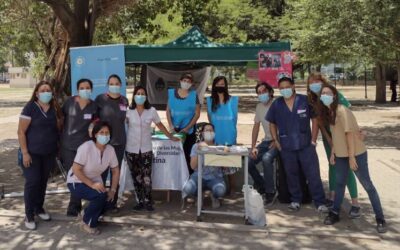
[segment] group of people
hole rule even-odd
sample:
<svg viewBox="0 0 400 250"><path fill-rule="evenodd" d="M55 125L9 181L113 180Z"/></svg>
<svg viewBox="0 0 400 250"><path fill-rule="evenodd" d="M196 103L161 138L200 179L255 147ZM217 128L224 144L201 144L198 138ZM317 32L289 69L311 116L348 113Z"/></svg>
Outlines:
<svg viewBox="0 0 400 250"><path fill-rule="evenodd" d="M273 89L266 83L257 84L256 89L260 102L257 106L252 135L252 141L251 158L249 164L249 172L255 182L255 186L260 193L264 195L266 203L272 203L277 194L274 182L274 158L279 154L285 173L291 202L288 207L291 211L299 211L304 194L301 183L302 175L306 180L311 196L316 208L319 212L328 213L324 221L327 226L338 222L346 185L347 185L352 201L352 206L349 212L351 218L360 218L360 208L357 197L357 189L356 176L368 195L375 214L378 233L386 232L386 224L379 196L370 178L368 167L367 152L364 142L364 133L360 129L353 113L349 108L350 104L343 95L339 92L319 73L311 73L307 81L307 95L297 94L293 79L286 77L281 78L278 83L281 96L273 100ZM325 149L329 162L329 197L326 199L320 175L320 167L316 147L319 130L321 132ZM261 143L256 146L260 123L264 126L265 137ZM262 162L264 174L263 178L255 167L258 162Z"/></svg>
<svg viewBox="0 0 400 250"><path fill-rule="evenodd" d="M99 217L107 211L113 213L118 211L116 204L118 196L119 171L124 155L130 168L138 202L132 209L136 211L153 211L151 171L153 158L151 141L152 123L171 140L179 141L174 133L184 133L183 150L191 176L181 190L187 194L195 196L197 192L197 149L211 145L235 145L237 141L238 97L229 95L227 78L220 76L216 77L212 82L211 96L207 98L207 113L209 122L197 129L196 125L200 115L200 102L195 90L193 77L189 72L181 75L179 88L168 90L168 101L166 111L168 127L163 124L156 110L148 101L146 88L137 85L134 89L131 104L121 93L121 80L118 75L111 75L107 82L108 91L91 100L93 85L91 79L81 79L76 83L77 95L69 97L60 108L55 97L53 86L44 80L37 84L30 100L25 106L20 116L18 131L25 181L24 195L25 203L25 226L29 229L36 229L35 215L46 221L52 218L43 208L48 177L59 151L63 166L68 170L67 185L70 191L70 199L67 211L67 216L81 216L80 228L91 235L100 233L97 226ZM305 176L316 207L321 212L329 212L324 224L335 224L338 220L346 182L351 194L353 205L349 214L353 217L360 217L360 210L357 199L357 189L354 173L368 194L375 212L378 232L386 232L386 226L378 194L369 177L366 149L363 142L363 136L345 98L319 74L311 74L307 84L308 96L296 94L294 80L284 77L279 80L279 90L282 97L274 98L274 89L267 83L258 83L255 89L260 102L257 106L252 135L252 144L249 160L249 172L256 188L264 197L266 203L272 203L277 194L274 175L274 161L279 154L282 160L291 197L290 210L299 211L302 199L300 172ZM203 187L210 189L213 207L219 206L219 200L233 184L230 169L204 166ZM320 129L329 161L329 187L331 192L327 203L321 180L318 159L315 147ZM260 144L256 145L261 123L266 135ZM261 161L264 173L262 177L255 166ZM89 205L82 211L82 199L89 201ZM110 187L106 188L106 179L110 179ZM196 133L200 133L201 141L197 141ZM227 184L224 175L229 175Z"/></svg>

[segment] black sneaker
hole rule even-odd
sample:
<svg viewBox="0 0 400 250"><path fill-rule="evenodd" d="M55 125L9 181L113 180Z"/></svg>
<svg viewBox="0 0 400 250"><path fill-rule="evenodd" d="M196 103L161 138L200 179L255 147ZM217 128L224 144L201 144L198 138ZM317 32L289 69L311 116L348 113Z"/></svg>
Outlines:
<svg viewBox="0 0 400 250"><path fill-rule="evenodd" d="M338 222L339 222L340 218L339 220L339 215L335 213L332 211L331 210L326 218L325 217L324 224L327 225L332 225Z"/></svg>
<svg viewBox="0 0 400 250"><path fill-rule="evenodd" d="M67 210L67 213L66 213L68 217L77 217L78 216L80 212L76 210Z"/></svg>
<svg viewBox="0 0 400 250"><path fill-rule="evenodd" d="M264 200L264 205L266 206L273 205L276 200L277 196L277 193L265 193Z"/></svg>
<svg viewBox="0 0 400 250"><path fill-rule="evenodd" d="M353 219L358 218L361 216L361 208L357 206L352 206L349 212L349 217Z"/></svg>
<svg viewBox="0 0 400 250"><path fill-rule="evenodd" d="M333 200L327 199L326 200L326 205L325 203L326 207L328 207L329 209L333 208Z"/></svg>
<svg viewBox="0 0 400 250"><path fill-rule="evenodd" d="M144 208L144 204L143 203L139 203L133 207L133 210L136 211L142 211Z"/></svg>
<svg viewBox="0 0 400 250"><path fill-rule="evenodd" d="M377 226L376 228L378 233L386 233L387 231L386 223L384 219L378 219L376 220L377 222Z"/></svg>

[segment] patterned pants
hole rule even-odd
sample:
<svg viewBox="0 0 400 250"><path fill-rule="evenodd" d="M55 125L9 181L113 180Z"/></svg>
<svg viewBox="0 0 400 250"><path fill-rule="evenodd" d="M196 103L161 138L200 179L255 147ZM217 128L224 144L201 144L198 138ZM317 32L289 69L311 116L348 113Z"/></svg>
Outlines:
<svg viewBox="0 0 400 250"><path fill-rule="evenodd" d="M134 183L136 193L140 203L148 204L148 203L152 204L152 198L151 194L152 188L151 174L152 170L152 161L153 155L152 151L143 153L139 152L139 154L126 152L127 162L131 172Z"/></svg>

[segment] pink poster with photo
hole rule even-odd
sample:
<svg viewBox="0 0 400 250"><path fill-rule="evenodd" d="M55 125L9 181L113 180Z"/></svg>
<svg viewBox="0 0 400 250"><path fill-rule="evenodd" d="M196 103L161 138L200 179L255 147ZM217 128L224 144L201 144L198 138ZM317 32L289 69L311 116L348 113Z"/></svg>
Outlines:
<svg viewBox="0 0 400 250"><path fill-rule="evenodd" d="M292 77L292 66L293 56L292 52L288 51L280 52L271 52L261 51L258 55L259 68L258 75L260 81L264 81L268 83L273 87L277 87L279 79L284 76Z"/></svg>

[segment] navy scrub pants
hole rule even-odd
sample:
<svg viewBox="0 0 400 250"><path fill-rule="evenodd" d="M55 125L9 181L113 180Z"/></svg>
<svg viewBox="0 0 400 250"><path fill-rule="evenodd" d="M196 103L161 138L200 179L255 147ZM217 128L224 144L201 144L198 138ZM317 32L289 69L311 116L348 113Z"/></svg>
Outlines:
<svg viewBox="0 0 400 250"><path fill-rule="evenodd" d="M300 171L302 171L307 180L310 192L313 200L316 207L325 204L325 195L320 175L319 162L315 147L316 146L311 145L299 150L293 151L282 150L280 153L283 164L287 177L288 188L291 196L291 201L294 202L301 203L303 197L302 188L300 182Z"/></svg>
<svg viewBox="0 0 400 250"><path fill-rule="evenodd" d="M25 209L26 216L29 221L33 220L35 214L39 214L45 212L43 207L44 203L47 184L50 172L55 165L55 154L40 155L34 154L30 154L32 161L31 165L27 168L23 167L23 171L25 179L24 193Z"/></svg>
<svg viewBox="0 0 400 250"><path fill-rule="evenodd" d="M85 208L84 213L83 219L84 223L93 228L97 227L99 217L103 213L106 208L107 202L107 193L103 193L93 189L83 183L68 183L67 185L73 195L78 198L88 200L90 204Z"/></svg>

